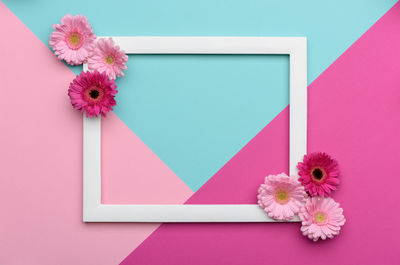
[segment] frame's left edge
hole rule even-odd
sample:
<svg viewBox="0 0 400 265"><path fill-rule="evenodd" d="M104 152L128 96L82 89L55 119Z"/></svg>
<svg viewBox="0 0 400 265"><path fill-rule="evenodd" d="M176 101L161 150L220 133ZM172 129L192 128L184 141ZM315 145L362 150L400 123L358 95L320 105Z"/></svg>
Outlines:
<svg viewBox="0 0 400 265"><path fill-rule="evenodd" d="M83 222L96 221L96 213L98 208L101 204L101 118L88 118L83 115Z"/></svg>

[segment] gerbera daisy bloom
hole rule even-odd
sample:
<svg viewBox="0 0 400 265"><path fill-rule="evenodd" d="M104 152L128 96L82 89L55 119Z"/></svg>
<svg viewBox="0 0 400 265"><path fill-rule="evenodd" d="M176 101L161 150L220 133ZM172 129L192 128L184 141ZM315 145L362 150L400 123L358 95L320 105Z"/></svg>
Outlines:
<svg viewBox="0 0 400 265"><path fill-rule="evenodd" d="M87 117L97 116L100 114L104 116L117 104L114 98L117 92L115 82L114 80L109 80L106 74L95 71L93 72L83 72L71 82L68 92L69 98L70 96L72 106L76 109L86 113Z"/></svg>
<svg viewBox="0 0 400 265"><path fill-rule="evenodd" d="M300 209L299 216L302 222L301 230L304 236L306 236L314 241L316 241L320 238L324 240L327 238L332 238L336 235L338 235L341 228L345 223L345 219L343 213L343 209L339 207L339 203L335 202L332 198L316 197L309 197L303 207Z"/></svg>
<svg viewBox="0 0 400 265"><path fill-rule="evenodd" d="M279 220L290 220L299 212L300 208L305 200L306 194L303 187L295 177L282 173L278 175L270 175L265 178L265 183L260 186L258 190L258 203L271 218Z"/></svg>
<svg viewBox="0 0 400 265"><path fill-rule="evenodd" d="M336 187L339 183L339 178L338 180L339 172L338 163L325 153L315 152L304 156L303 162L299 162L297 166L299 170L298 174L300 175L299 181L305 186L305 190L312 196L329 196L332 190L336 190Z"/></svg>
<svg viewBox="0 0 400 265"><path fill-rule="evenodd" d="M121 51L119 46L115 45L112 38L104 39L103 38L98 40L98 41L93 54L89 57L88 62L89 69L96 70L100 72L104 72L108 75L110 79L114 79L118 76L124 76L124 73L122 71L127 69L126 63L128 58L124 51Z"/></svg>
<svg viewBox="0 0 400 265"><path fill-rule="evenodd" d="M61 24L57 24L53 25L54 30L50 36L49 44L52 48L59 59L64 60L71 65L77 65L86 62L88 57L94 48L96 37L86 17L81 15L73 16L67 13L61 20Z"/></svg>

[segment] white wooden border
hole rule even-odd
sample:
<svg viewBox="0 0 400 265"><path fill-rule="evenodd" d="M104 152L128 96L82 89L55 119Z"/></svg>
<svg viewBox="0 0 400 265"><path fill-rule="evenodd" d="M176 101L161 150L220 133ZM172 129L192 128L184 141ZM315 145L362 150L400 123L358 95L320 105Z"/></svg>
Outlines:
<svg viewBox="0 0 400 265"><path fill-rule="evenodd" d="M113 37L114 41L128 54L289 54L290 60L290 174L296 175L296 163L301 160L306 152L307 118L307 43L305 37ZM121 205L101 204L101 118L87 118L83 116L83 222L90 222L275 222L257 205ZM297 216L292 221L299 221ZM84 70L88 69L85 63Z"/></svg>

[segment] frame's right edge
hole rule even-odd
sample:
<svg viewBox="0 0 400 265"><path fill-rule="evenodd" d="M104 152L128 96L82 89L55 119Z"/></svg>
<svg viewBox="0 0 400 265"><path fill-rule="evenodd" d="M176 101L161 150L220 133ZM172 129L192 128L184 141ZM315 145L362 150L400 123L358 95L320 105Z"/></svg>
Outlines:
<svg viewBox="0 0 400 265"><path fill-rule="evenodd" d="M296 176L297 174L297 170L296 166L298 162L302 161L303 157L307 152L307 39L305 38L298 38L296 44L292 49L290 53L290 85L291 89L290 94L290 106L289 104L290 112L290 163L289 174ZM296 132L294 131L296 127Z"/></svg>

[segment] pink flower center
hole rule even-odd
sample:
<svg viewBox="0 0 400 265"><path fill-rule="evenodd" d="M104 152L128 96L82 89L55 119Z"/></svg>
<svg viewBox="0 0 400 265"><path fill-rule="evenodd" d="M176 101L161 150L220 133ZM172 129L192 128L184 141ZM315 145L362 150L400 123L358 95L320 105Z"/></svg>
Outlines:
<svg viewBox="0 0 400 265"><path fill-rule="evenodd" d="M97 87L92 87L87 90L86 95L90 100L95 102L101 99L103 95L103 94L102 90Z"/></svg>
<svg viewBox="0 0 400 265"><path fill-rule="evenodd" d="M325 178L327 174L326 173L322 168L318 167L314 167L311 171L311 176L314 181L318 182L322 182Z"/></svg>
<svg viewBox="0 0 400 265"><path fill-rule="evenodd" d="M274 195L274 197L275 201L281 204L285 204L289 201L290 197L288 192L285 190L277 190Z"/></svg>
<svg viewBox="0 0 400 265"><path fill-rule="evenodd" d="M325 213L320 211L316 213L315 212L314 219L316 223L322 225L320 224L325 224L327 220L327 217Z"/></svg>
<svg viewBox="0 0 400 265"><path fill-rule="evenodd" d="M67 37L66 41L69 48L74 50L78 49L82 46L83 42L83 36L78 32L71 32Z"/></svg>
<svg viewBox="0 0 400 265"><path fill-rule="evenodd" d="M108 55L105 60L107 64L112 65L113 64L115 59L114 58L112 55Z"/></svg>

